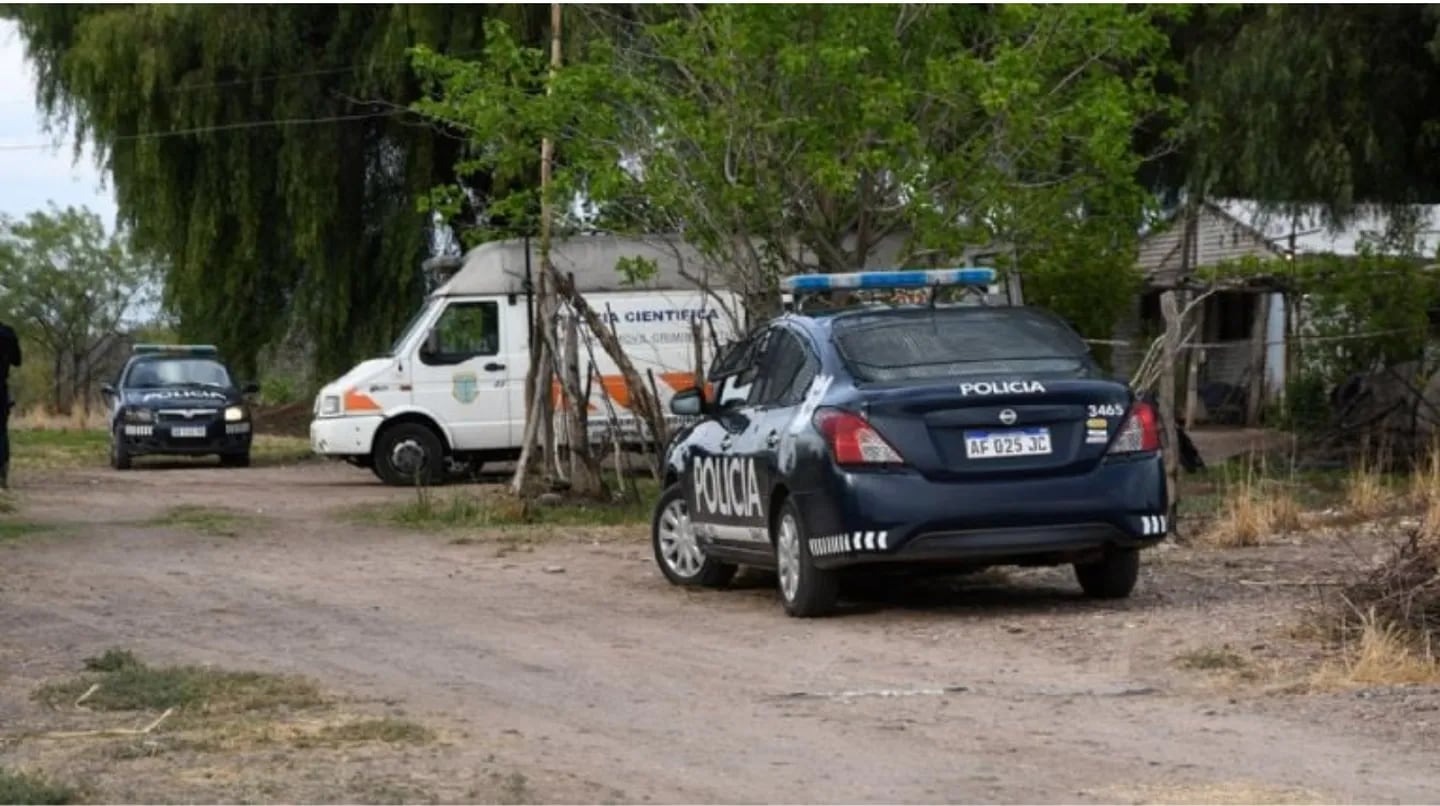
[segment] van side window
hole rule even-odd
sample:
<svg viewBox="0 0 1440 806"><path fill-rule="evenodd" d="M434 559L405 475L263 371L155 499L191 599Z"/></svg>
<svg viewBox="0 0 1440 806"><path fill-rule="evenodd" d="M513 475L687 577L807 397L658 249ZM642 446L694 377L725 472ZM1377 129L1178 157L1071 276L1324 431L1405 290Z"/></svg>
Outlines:
<svg viewBox="0 0 1440 806"><path fill-rule="evenodd" d="M457 302L449 305L440 316L421 352L421 359L428 365L456 364L477 356L493 356L499 353L499 307L497 302Z"/></svg>

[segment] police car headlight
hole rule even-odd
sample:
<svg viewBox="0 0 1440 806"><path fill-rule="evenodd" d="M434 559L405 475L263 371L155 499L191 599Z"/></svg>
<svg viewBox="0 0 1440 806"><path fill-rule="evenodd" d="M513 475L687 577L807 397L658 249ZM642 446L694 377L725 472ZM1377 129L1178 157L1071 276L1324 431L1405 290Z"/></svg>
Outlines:
<svg viewBox="0 0 1440 806"><path fill-rule="evenodd" d="M225 411L225 422L239 422L244 420L246 413L243 407L237 406L230 406Z"/></svg>
<svg viewBox="0 0 1440 806"><path fill-rule="evenodd" d="M340 412L340 398L336 395L327 395L322 398L319 412L321 416L337 416Z"/></svg>
<svg viewBox="0 0 1440 806"><path fill-rule="evenodd" d="M154 412L148 409L126 409L124 417L126 422L135 423L150 423L154 421Z"/></svg>

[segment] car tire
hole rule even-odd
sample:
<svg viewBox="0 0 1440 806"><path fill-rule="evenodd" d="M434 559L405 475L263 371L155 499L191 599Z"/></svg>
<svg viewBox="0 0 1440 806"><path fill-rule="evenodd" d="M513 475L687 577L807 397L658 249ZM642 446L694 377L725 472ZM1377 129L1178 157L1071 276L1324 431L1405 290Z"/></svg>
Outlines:
<svg viewBox="0 0 1440 806"><path fill-rule="evenodd" d="M130 470L133 465L133 459L128 449L125 445L120 431L117 427L112 433L110 456L110 462L113 469L120 470Z"/></svg>
<svg viewBox="0 0 1440 806"><path fill-rule="evenodd" d="M1140 553L1137 548L1109 549L1101 559L1087 563L1076 563L1074 567L1077 580L1086 596L1099 599L1120 599L1128 597L1133 590L1138 579Z"/></svg>
<svg viewBox="0 0 1440 806"><path fill-rule="evenodd" d="M246 468L250 466L251 462L251 454L247 451L243 453L227 454L221 454L220 460L223 467L232 468Z"/></svg>
<svg viewBox="0 0 1440 806"><path fill-rule="evenodd" d="M738 567L707 556L697 543L689 518L683 488L678 484L673 484L662 493L652 516L652 547L657 565L669 582L676 585L718 588L726 586L736 574Z"/></svg>
<svg viewBox="0 0 1440 806"><path fill-rule="evenodd" d="M374 451L374 471L384 483L393 486L431 485L443 480L445 463L443 446L439 438L431 428L418 423L400 423L383 431L377 439Z"/></svg>
<svg viewBox="0 0 1440 806"><path fill-rule="evenodd" d="M818 568L815 563L798 509L792 499L786 498L772 528L777 564L777 579L783 605L788 615L803 618L823 616L833 612L839 595L840 576L837 572Z"/></svg>

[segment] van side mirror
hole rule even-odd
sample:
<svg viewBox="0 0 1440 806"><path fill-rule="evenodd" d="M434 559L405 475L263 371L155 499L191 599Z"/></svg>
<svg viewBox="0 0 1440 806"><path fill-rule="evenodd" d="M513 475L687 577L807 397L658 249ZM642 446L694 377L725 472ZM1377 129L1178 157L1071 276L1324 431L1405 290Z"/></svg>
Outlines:
<svg viewBox="0 0 1440 806"><path fill-rule="evenodd" d="M670 409L673 414L680 416L697 416L705 413L706 407L703 390L696 388L690 388L675 394L670 400Z"/></svg>
<svg viewBox="0 0 1440 806"><path fill-rule="evenodd" d="M440 335L437 329L431 329L427 334L422 346L422 350L424 354L432 356L439 354L440 350Z"/></svg>
<svg viewBox="0 0 1440 806"><path fill-rule="evenodd" d="M252 382L244 385L241 390L243 395L254 395L259 393L260 389L258 384Z"/></svg>
<svg viewBox="0 0 1440 806"><path fill-rule="evenodd" d="M112 398L117 394L113 385L109 383L105 383L101 385L100 390L102 397L107 399Z"/></svg>

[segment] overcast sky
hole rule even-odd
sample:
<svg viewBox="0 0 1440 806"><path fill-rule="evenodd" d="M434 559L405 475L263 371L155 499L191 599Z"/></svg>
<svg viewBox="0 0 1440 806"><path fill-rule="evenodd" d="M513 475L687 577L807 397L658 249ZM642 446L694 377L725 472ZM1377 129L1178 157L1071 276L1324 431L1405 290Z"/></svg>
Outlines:
<svg viewBox="0 0 1440 806"><path fill-rule="evenodd" d="M12 22L0 21L0 214L19 217L49 204L84 206L99 214L108 229L113 227L116 208L113 197L88 150L77 162L73 150L73 142L68 139L57 145L55 136L44 131L34 96L33 74L24 54L23 43ZM18 146L45 146L41 148L15 148Z"/></svg>

